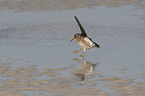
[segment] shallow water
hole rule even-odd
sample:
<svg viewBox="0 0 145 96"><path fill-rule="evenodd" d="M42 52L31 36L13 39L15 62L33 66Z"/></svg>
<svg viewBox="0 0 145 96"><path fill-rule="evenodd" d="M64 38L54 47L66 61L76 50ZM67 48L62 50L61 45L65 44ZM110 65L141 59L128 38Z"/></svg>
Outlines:
<svg viewBox="0 0 145 96"><path fill-rule="evenodd" d="M129 6L123 5L120 7L113 7L97 6L89 8L85 8L66 10L61 10L49 11L41 12L43 11L33 12L29 11L17 13L12 10L1 10L0 13L0 56L0 96L6 96L46 96L50 95L55 96L145 96L145 58L144 60L145 54L144 50L145 48L144 41L145 43L145 13L143 9L138 9L134 6ZM88 35L102 47L99 49L90 49L85 52L84 57L80 57L82 51L75 54L71 53L75 50L79 49L80 47L75 41L69 42L73 37L74 33L79 32L79 29L74 19L73 15L77 15L82 24L87 32Z"/></svg>

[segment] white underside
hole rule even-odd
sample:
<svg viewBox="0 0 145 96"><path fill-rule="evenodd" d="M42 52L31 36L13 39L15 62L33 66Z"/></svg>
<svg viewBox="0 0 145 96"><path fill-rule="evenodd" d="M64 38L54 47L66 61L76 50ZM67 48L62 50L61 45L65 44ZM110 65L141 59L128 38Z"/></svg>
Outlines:
<svg viewBox="0 0 145 96"><path fill-rule="evenodd" d="M79 42L79 45L83 47L85 52L86 49L93 48L95 44L87 37L85 37L84 40L86 43L82 42Z"/></svg>

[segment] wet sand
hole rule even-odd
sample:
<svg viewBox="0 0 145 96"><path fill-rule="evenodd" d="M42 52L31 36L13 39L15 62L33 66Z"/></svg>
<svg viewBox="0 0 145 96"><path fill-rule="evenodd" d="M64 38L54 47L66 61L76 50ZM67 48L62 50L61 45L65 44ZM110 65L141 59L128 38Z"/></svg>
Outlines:
<svg viewBox="0 0 145 96"><path fill-rule="evenodd" d="M0 77L1 75L0 94L2 96L31 96L29 95L38 96L66 96L113 96L117 95L118 96L144 96L145 94L145 86L143 82L137 82L135 78L119 77L103 77L102 74L96 74L95 71L95 67L99 66L98 65L98 64L87 63L83 57L84 62L78 59L74 59L74 60L82 63L82 66L80 63L80 68L71 67L53 68L46 68L39 70L38 69L35 65L30 65L24 68L22 67L12 68L11 65L13 64L5 63L0 63ZM113 94L111 93L112 95L109 94L106 89L104 90L100 90L100 85L101 83L105 85L102 85L107 88L112 90ZM72 72L72 74L68 76L64 76L63 71L65 72L67 71ZM15 62L22 61L24 60L14 60ZM141 77L145 78L143 75ZM99 77L102 79L97 79ZM90 81L91 78L95 78L91 80ZM13 61L12 58L11 61Z"/></svg>
<svg viewBox="0 0 145 96"><path fill-rule="evenodd" d="M19 12L30 11L43 11L58 10L62 10L66 9L65 10L77 8L89 8L93 6L101 6L116 7L120 7L122 5L132 5L138 7L136 8L141 8L145 9L145 1L143 0L93 0L89 1L85 0L69 0L71 1L63 0L40 0L42 1L38 0L30 0L32 1L26 0L1 0L0 3L1 9L15 9Z"/></svg>
<svg viewBox="0 0 145 96"><path fill-rule="evenodd" d="M124 1L120 0L114 1L94 1L90 2L84 1L79 1L72 3L72 6L69 6L69 2L61 3L55 0L48 4L48 0L44 0L40 2L39 0L31 0L31 3L27 4L28 0L16 0L12 1L8 0L4 1L0 0L0 8L6 10L0 10L0 81L0 96L144 96L145 94L145 50L144 52L145 47L144 43L145 41L145 15L144 6L141 6L145 1L132 0ZM68 42L72 39L74 34L80 31L74 19L73 15L77 15L89 36L102 47L99 49L90 49L86 51L84 57L79 56L82 52L82 51L76 54L71 53L75 50L79 49L81 47L75 42ZM83 2L80 6L78 2ZM97 5L106 5L104 6L95 6ZM45 7L50 4L49 8ZM55 3L58 7L54 7Z"/></svg>

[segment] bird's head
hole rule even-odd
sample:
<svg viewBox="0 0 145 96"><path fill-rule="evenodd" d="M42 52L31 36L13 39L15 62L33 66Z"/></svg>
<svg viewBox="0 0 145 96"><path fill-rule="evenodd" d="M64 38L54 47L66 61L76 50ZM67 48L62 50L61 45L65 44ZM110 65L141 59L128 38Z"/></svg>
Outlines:
<svg viewBox="0 0 145 96"><path fill-rule="evenodd" d="M76 33L78 34L75 34L73 39L71 40L70 41L70 42L76 39L76 40L80 38L81 34L80 33Z"/></svg>

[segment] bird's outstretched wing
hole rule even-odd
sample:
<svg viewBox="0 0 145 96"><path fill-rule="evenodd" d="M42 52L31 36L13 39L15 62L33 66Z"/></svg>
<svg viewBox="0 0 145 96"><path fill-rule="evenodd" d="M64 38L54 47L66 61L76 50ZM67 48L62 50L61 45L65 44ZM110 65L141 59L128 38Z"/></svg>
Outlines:
<svg viewBox="0 0 145 96"><path fill-rule="evenodd" d="M74 16L78 24L81 31L81 35L85 37L87 36L87 35L84 29L76 16Z"/></svg>

